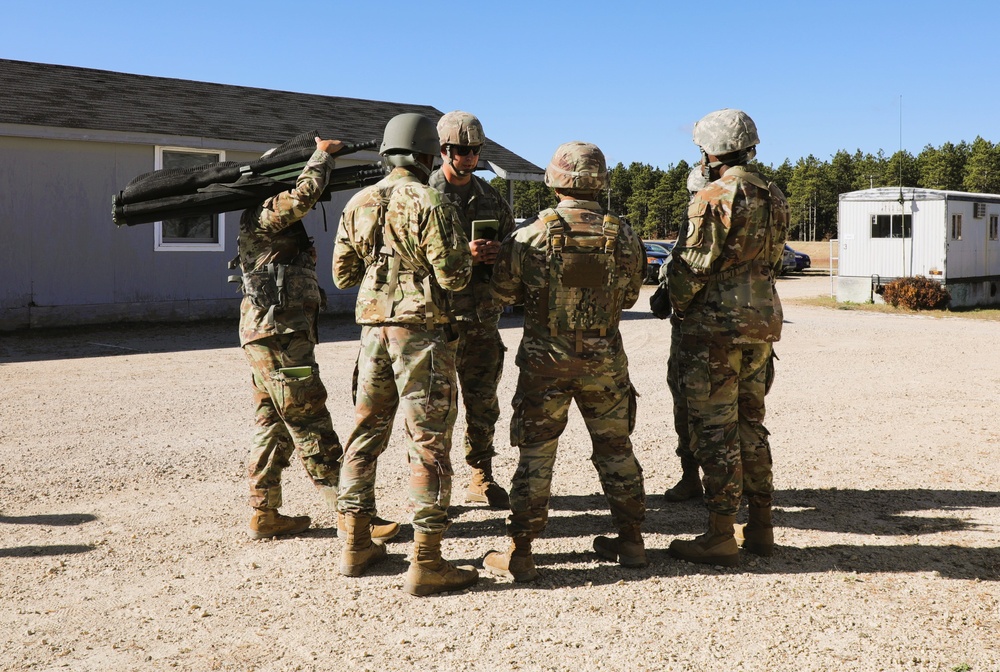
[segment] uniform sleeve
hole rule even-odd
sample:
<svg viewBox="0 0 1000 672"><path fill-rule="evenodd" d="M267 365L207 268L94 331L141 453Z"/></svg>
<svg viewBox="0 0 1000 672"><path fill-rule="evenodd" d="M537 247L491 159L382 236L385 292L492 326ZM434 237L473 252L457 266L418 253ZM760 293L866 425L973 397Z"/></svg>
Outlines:
<svg viewBox="0 0 1000 672"><path fill-rule="evenodd" d="M514 236L509 236L504 239L494 264L490 286L490 307L495 310L507 305L515 305L524 302L524 294L521 273L521 261L518 252L520 245Z"/></svg>
<svg viewBox="0 0 1000 672"><path fill-rule="evenodd" d="M257 219L258 229L264 233L277 233L300 220L312 209L324 191L331 171L334 166L334 160L332 156L320 150L316 150L306 164L293 189L283 192L264 201L258 212Z"/></svg>
<svg viewBox="0 0 1000 672"><path fill-rule="evenodd" d="M497 209L499 223L498 236L497 240L502 241L508 237L515 229L515 223L512 209L508 202L502 198L499 198L499 203Z"/></svg>
<svg viewBox="0 0 1000 672"><path fill-rule="evenodd" d="M690 203L683 247L679 251L675 248L668 271L668 284L672 306L675 312L683 314L699 291L704 287L711 272L715 261L721 256L723 245L727 238L731 213L727 206L728 201L714 201L701 198L704 190Z"/></svg>
<svg viewBox="0 0 1000 672"><path fill-rule="evenodd" d="M420 242L428 263L431 267L438 285L445 290L456 291L463 289L470 281L472 269L472 259L468 241L462 229L458 214L451 202L444 202L428 210L428 220L422 228L423 238Z"/></svg>
<svg viewBox="0 0 1000 672"><path fill-rule="evenodd" d="M353 211L349 212L345 210L341 217L334 247L332 268L334 284L339 288L343 289L359 285L364 277L365 265L352 243L350 233L353 228L350 224L350 220L353 215Z"/></svg>
<svg viewBox="0 0 1000 672"><path fill-rule="evenodd" d="M643 285L646 269L646 260L642 244L636 233L628 228L628 241L629 253L626 259L626 265L623 269L628 279L623 300L623 307L627 309L635 305Z"/></svg>

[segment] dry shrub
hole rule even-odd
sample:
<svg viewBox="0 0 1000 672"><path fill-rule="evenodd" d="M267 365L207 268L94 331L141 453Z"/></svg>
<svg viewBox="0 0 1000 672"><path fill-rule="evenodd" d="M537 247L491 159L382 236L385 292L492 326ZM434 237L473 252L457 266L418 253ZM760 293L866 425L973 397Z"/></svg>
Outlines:
<svg viewBox="0 0 1000 672"><path fill-rule="evenodd" d="M946 307L950 299L948 291L938 282L922 276L899 278L886 284L882 296L885 302L895 307L900 307L911 310L938 310Z"/></svg>

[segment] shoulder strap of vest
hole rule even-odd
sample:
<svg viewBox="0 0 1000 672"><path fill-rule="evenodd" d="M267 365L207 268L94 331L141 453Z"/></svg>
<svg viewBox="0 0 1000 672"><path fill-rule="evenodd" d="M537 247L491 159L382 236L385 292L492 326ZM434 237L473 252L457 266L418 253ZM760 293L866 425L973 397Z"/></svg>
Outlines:
<svg viewBox="0 0 1000 672"><path fill-rule="evenodd" d="M538 217L546 226L548 247L552 251L561 251L565 244L565 236L566 226L559 214L555 210L550 208L539 213Z"/></svg>
<svg viewBox="0 0 1000 672"><path fill-rule="evenodd" d="M610 214L606 214L603 221L604 253L609 254L614 254L616 247L617 239L620 228L620 223L618 218Z"/></svg>

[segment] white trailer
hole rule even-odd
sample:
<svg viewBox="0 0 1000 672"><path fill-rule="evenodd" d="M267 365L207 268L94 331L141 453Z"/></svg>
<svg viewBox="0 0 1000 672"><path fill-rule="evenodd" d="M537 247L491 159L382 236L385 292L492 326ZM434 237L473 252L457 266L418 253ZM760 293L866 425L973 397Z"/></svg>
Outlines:
<svg viewBox="0 0 1000 672"><path fill-rule="evenodd" d="M898 277L924 276L941 282L950 291L952 308L999 305L998 286L1000 282L1000 195L913 188L883 187L840 194L838 221L839 235L837 301L866 302L879 299L875 289Z"/></svg>

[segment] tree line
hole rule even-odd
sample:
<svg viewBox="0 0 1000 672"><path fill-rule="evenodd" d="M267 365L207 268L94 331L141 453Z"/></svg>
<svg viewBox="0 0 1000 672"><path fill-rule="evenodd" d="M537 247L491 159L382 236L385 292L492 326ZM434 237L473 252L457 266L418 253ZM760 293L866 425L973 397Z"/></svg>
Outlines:
<svg viewBox="0 0 1000 672"><path fill-rule="evenodd" d="M995 194L1000 192L1000 146L977 136L973 142L945 143L939 147L928 145L916 156L904 150L888 156L880 149L876 154L839 150L827 162L810 155L793 163L787 159L776 168L756 161L752 164L767 180L775 182L788 198L791 211L791 240L819 240L836 237L839 194L870 188L900 186ZM663 169L642 163L618 164L609 170L609 188L602 196L602 203L612 212L624 218L643 239L674 239L686 222L688 195L685 184L692 165L682 160ZM515 182L513 209L516 218L531 217L542 209L555 206L557 201L553 192L541 182ZM491 182L502 193L506 193L506 182L498 177Z"/></svg>

